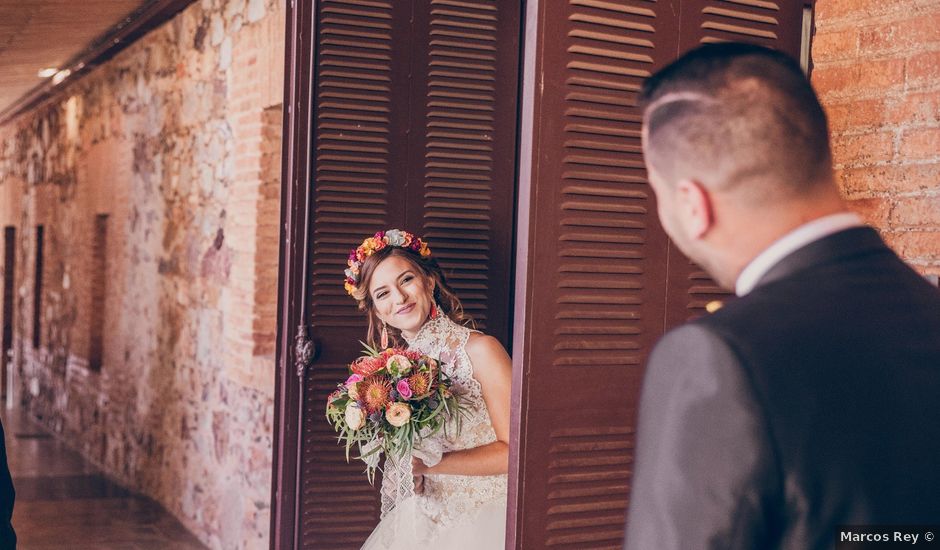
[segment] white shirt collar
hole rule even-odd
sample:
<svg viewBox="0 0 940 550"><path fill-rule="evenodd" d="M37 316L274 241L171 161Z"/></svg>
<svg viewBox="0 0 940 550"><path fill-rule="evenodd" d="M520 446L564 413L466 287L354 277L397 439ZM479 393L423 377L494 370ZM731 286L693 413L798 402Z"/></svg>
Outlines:
<svg viewBox="0 0 940 550"><path fill-rule="evenodd" d="M842 212L821 217L802 225L780 238L755 257L742 271L736 280L735 293L739 296L743 296L752 291L762 277L774 266L785 257L800 248L810 243L832 234L849 228L863 225L858 215L848 212Z"/></svg>

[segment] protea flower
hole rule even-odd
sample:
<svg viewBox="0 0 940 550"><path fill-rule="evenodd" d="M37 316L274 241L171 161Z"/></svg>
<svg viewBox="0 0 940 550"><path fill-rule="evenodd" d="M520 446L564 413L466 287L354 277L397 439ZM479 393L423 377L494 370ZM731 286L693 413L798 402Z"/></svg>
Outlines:
<svg viewBox="0 0 940 550"><path fill-rule="evenodd" d="M424 373L417 373L407 378L407 382L412 391L414 396L418 398L422 397L429 392L431 384L430 383L430 379L428 375Z"/></svg>
<svg viewBox="0 0 940 550"><path fill-rule="evenodd" d="M351 372L366 377L370 376L379 370L384 367L385 359L370 357L361 357L353 363L350 367Z"/></svg>
<svg viewBox="0 0 940 550"><path fill-rule="evenodd" d="M384 409L390 401L391 382L388 378L381 376L370 376L359 384L359 393L366 406L367 410L371 413L378 410Z"/></svg>

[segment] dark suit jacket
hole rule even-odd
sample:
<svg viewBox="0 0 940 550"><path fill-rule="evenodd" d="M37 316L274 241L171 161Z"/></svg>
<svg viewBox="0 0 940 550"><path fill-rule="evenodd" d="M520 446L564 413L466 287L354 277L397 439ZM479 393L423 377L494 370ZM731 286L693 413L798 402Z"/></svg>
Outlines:
<svg viewBox="0 0 940 550"><path fill-rule="evenodd" d="M640 406L636 464L627 525L626 548L640 550L719 548L808 550L834 547L835 526L842 524L940 524L940 292L896 257L871 228L852 228L811 243L788 256L766 274L752 292L714 313L671 331L656 345L648 363Z"/></svg>

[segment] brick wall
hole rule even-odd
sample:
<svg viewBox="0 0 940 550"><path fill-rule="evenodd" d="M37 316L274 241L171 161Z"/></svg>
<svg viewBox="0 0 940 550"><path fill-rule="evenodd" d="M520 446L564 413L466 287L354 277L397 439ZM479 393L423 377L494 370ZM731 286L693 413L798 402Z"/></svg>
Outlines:
<svg viewBox="0 0 940 550"><path fill-rule="evenodd" d="M56 99L0 127L0 225L17 227L14 365L19 396L30 413L118 480L155 498L212 548L267 548L269 537L277 283L280 151L285 9L282 0L200 0L64 90ZM35 225L45 226L40 347L32 347ZM101 321L101 371L90 368L91 322ZM105 262L95 256L95 219L108 214ZM100 310L92 314L94 280L104 266L106 295Z"/></svg>
<svg viewBox="0 0 940 550"><path fill-rule="evenodd" d="M935 0L818 0L816 7L816 29L812 51L814 66L812 80L829 114L838 181L849 204L882 233L886 241L908 262L923 273L940 274L940 3Z"/></svg>

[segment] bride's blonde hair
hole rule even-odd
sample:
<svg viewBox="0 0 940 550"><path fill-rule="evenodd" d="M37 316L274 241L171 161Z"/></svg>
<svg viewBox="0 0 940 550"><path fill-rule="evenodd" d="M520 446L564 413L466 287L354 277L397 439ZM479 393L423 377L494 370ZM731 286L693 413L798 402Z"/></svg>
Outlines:
<svg viewBox="0 0 940 550"><path fill-rule="evenodd" d="M427 287L433 282L433 300L441 314L445 314L456 323L475 328L474 320L467 314L453 289L447 284L445 275L435 259L431 257L422 257L419 253L407 248L388 246L364 259L359 271L358 284L351 294L357 301L359 309L367 313L368 318L367 343L374 348L379 340L382 324L375 310L369 288L374 271L381 262L393 256L401 258L410 264L424 280ZM392 345L401 345L402 341L400 330L388 324L387 329Z"/></svg>

